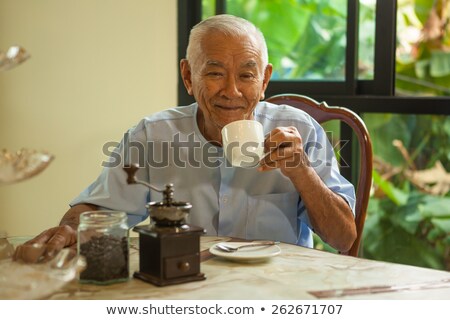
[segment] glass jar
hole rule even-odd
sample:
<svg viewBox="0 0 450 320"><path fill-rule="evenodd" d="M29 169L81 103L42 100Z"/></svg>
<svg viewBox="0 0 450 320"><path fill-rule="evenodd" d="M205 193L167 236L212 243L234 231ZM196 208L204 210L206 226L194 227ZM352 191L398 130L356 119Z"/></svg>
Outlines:
<svg viewBox="0 0 450 320"><path fill-rule="evenodd" d="M127 220L127 216L125 212L100 210L84 212L80 216L80 223L78 229L78 253L85 257L87 266L80 274L79 279L81 283L109 284L129 280L129 242Z"/></svg>
<svg viewBox="0 0 450 320"><path fill-rule="evenodd" d="M2 230L0 230L0 260L4 259L11 258L14 252L14 248L12 244L8 241L6 232Z"/></svg>

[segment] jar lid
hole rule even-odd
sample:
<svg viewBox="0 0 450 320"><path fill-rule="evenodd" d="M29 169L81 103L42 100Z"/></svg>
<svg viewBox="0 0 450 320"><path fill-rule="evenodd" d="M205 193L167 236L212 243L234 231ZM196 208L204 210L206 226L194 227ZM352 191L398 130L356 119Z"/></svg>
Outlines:
<svg viewBox="0 0 450 320"><path fill-rule="evenodd" d="M119 223L126 222L127 218L127 214L121 211L103 210L97 210L95 211L86 211L80 215L80 223L83 223L99 225L105 225Z"/></svg>

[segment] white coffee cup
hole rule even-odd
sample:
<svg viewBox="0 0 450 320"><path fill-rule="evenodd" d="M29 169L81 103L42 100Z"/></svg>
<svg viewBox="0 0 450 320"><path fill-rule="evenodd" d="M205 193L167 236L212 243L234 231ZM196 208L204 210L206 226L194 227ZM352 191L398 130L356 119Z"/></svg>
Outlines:
<svg viewBox="0 0 450 320"><path fill-rule="evenodd" d="M265 140L262 124L254 120L239 120L230 123L223 127L221 132L222 134L222 143L225 156L230 164L235 167L257 167L264 154L264 138Z"/></svg>

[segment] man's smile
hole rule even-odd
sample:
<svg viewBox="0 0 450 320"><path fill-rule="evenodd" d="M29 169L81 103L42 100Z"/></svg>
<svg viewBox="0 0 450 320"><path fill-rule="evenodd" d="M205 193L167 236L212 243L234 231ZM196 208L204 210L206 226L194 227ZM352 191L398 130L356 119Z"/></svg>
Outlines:
<svg viewBox="0 0 450 320"><path fill-rule="evenodd" d="M230 105L231 106L220 104L221 105L217 104L214 104L214 107L221 109L232 111L237 110L235 111L245 109L245 107L244 106L240 106Z"/></svg>

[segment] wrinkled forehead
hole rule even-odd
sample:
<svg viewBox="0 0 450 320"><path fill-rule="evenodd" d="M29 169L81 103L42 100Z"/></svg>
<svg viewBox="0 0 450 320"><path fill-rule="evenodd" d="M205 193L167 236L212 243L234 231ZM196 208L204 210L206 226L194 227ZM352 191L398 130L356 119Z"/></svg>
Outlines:
<svg viewBox="0 0 450 320"><path fill-rule="evenodd" d="M239 35L231 35L220 32L212 32L203 37L200 43L200 49L196 58L202 65L224 67L227 61L233 60L233 62L238 64L239 67L254 68L263 67L263 62L262 51L263 49L255 36L250 34Z"/></svg>

